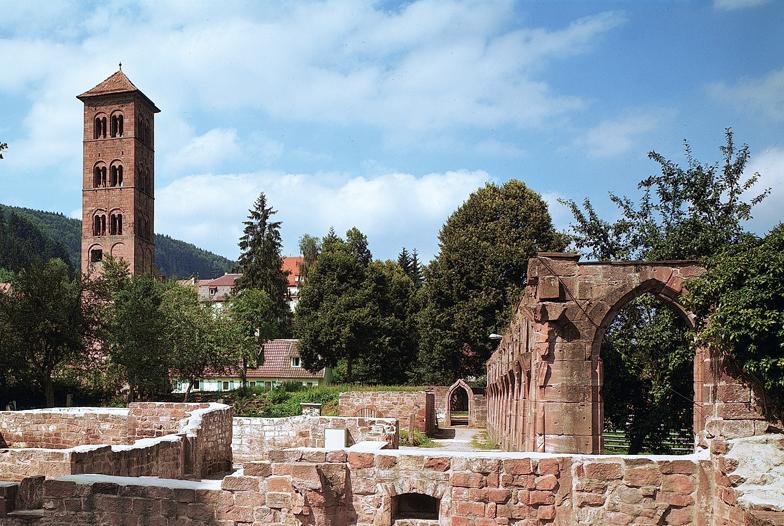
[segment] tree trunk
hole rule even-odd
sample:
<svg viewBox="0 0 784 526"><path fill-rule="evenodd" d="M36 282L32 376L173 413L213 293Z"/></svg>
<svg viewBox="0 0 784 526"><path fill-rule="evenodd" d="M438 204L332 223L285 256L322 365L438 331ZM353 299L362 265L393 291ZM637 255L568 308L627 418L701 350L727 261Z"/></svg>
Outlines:
<svg viewBox="0 0 784 526"><path fill-rule="evenodd" d="M247 374L248 364L247 357L243 356L242 359L242 367L241 380L242 390L245 391L247 382Z"/></svg>
<svg viewBox="0 0 784 526"><path fill-rule="evenodd" d="M188 401L189 395L191 391L194 384L194 381L191 379L184 395L183 403L187 403Z"/></svg>
<svg viewBox="0 0 784 526"><path fill-rule="evenodd" d="M55 406L55 402L54 387L51 375L47 375L44 380L44 388L46 401L46 405L49 409Z"/></svg>

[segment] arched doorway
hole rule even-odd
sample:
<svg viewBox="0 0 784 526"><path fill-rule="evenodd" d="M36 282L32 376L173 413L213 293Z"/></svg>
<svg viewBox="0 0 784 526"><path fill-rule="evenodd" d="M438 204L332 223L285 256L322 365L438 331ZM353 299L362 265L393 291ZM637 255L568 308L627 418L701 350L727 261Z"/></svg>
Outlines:
<svg viewBox="0 0 784 526"><path fill-rule="evenodd" d="M448 391L446 397L446 422L447 426L470 426L474 424L472 416L473 404L473 390L464 380L460 379L451 386Z"/></svg>
<svg viewBox="0 0 784 526"><path fill-rule="evenodd" d="M618 301L600 323L594 339L592 355L596 357L596 376L599 392L600 411L597 416L596 426L601 425L601 452L609 454L688 454L694 451L694 413L702 409L693 402L699 395L695 389L695 355L689 330L693 328L692 319L674 298L653 294L664 285L653 280L635 288Z"/></svg>

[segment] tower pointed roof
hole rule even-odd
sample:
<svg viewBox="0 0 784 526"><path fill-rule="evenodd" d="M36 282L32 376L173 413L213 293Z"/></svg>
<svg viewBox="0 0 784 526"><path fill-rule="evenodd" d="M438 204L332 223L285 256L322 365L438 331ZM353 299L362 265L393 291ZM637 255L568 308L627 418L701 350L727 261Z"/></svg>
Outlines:
<svg viewBox="0 0 784 526"><path fill-rule="evenodd" d="M156 113L160 111L150 99L134 85L121 69L120 69L99 84L87 91L77 96L78 99L83 101L89 98L99 96L123 93L137 93L151 105Z"/></svg>

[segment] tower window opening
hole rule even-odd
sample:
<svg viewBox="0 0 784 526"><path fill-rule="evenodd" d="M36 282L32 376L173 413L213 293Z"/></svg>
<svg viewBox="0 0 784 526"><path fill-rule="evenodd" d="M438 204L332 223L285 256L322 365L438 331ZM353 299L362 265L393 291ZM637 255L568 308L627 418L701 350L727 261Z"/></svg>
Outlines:
<svg viewBox="0 0 784 526"><path fill-rule="evenodd" d="M123 168L121 164L119 167L118 165L118 180L117 185L121 187L123 186Z"/></svg>
<svg viewBox="0 0 784 526"><path fill-rule="evenodd" d="M94 216L93 229L93 236L102 236L106 234L106 216L102 214Z"/></svg>
<svg viewBox="0 0 784 526"><path fill-rule="evenodd" d="M123 178L123 169L122 165L117 164L111 166L111 175L110 182L112 187L122 186Z"/></svg>
<svg viewBox="0 0 784 526"><path fill-rule="evenodd" d="M111 116L111 137L123 137L123 114L116 114Z"/></svg>
<svg viewBox="0 0 784 526"><path fill-rule="evenodd" d="M99 248L95 248L90 251L90 260L92 263L96 263L102 261L103 251Z"/></svg>
<svg viewBox="0 0 784 526"><path fill-rule="evenodd" d="M105 180L105 177L102 177L102 170L106 169L101 167L96 166L94 169L93 178L93 187L98 188L102 186L102 181Z"/></svg>
<svg viewBox="0 0 784 526"><path fill-rule="evenodd" d="M110 222L110 235L122 235L122 214L117 213L111 215Z"/></svg>

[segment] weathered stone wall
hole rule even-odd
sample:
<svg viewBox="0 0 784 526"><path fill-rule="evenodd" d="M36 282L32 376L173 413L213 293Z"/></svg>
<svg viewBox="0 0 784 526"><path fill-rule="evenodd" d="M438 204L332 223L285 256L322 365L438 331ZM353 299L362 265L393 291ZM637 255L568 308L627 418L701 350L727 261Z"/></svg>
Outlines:
<svg viewBox="0 0 784 526"><path fill-rule="evenodd" d="M92 408L57 408L53 409L21 411L0 411L0 448L36 448L63 449L79 445L102 444L127 444L127 425L128 409Z"/></svg>
<svg viewBox="0 0 784 526"><path fill-rule="evenodd" d="M232 448L236 462L267 459L271 450L301 447L324 447L325 429L330 428L347 429L349 446L362 441L382 441L387 443L389 448L397 448L399 444L399 426L397 420L386 418L340 417L320 417L297 416L285 418L268 418L234 417L233 422L233 439Z"/></svg>
<svg viewBox="0 0 784 526"><path fill-rule="evenodd" d="M605 330L620 309L630 301L645 293L654 294L680 312L690 324L693 317L677 302L688 279L700 275L704 270L695 263L686 261L578 263L579 255L544 253L529 261L527 282L520 304L496 351L487 363L488 430L505 449L547 452L601 453L604 418L602 394L603 371L600 350ZM751 390L730 374L718 357L703 348L696 352L694 362L694 433L701 447L707 447L710 439L716 436L734 437L754 434L759 426L766 427Z"/></svg>
<svg viewBox="0 0 784 526"><path fill-rule="evenodd" d="M115 425L107 430L108 438L119 442L120 428L127 438L124 443L97 445L76 445L67 449L25 448L12 448L0 449L0 480L16 481L35 475L54 477L71 474L91 473L124 476L155 476L167 478L180 478L188 476L204 477L230 470L232 463L231 441L232 431L232 409L220 404L131 404L132 418L122 418L121 412L116 412L108 423ZM69 411L49 411L19 412L8 417L11 422L24 421L25 414L32 414L34 421L42 420L49 423L44 427L41 440L33 433L25 431L26 441L13 444L67 444L66 437L76 433L70 429L78 422L73 416L81 414L90 417L89 422L99 421L95 411L74 409ZM156 435L164 430L172 432L152 438L133 438L138 434L142 436Z"/></svg>
<svg viewBox="0 0 784 526"><path fill-rule="evenodd" d="M424 433L433 433L437 427L434 394L423 391L381 391L375 392L367 391L341 392L339 399L339 416L369 417L376 418L392 418L400 420L400 426L404 429L408 427L409 420L413 414L416 429Z"/></svg>

